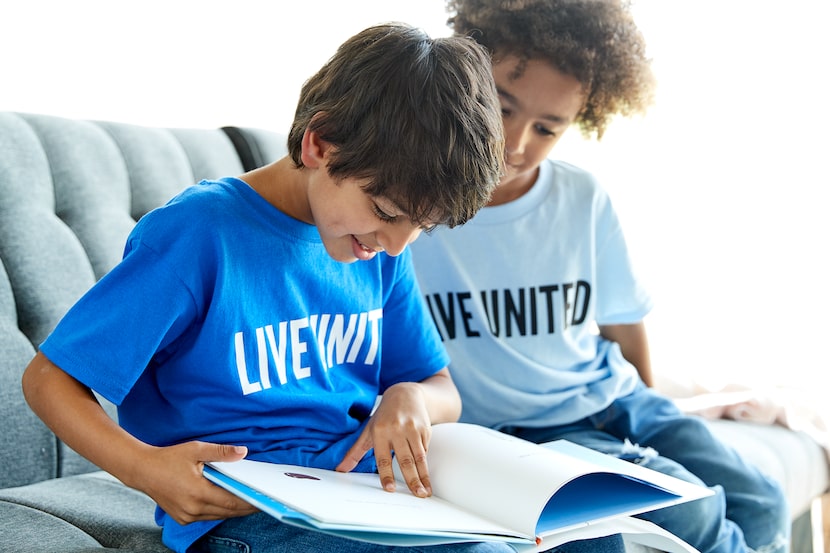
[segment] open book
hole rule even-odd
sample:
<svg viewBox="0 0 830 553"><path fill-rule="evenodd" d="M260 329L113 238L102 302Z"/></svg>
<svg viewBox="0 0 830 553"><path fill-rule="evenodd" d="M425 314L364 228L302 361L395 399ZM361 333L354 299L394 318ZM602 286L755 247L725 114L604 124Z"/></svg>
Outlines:
<svg viewBox="0 0 830 553"><path fill-rule="evenodd" d="M207 478L285 523L359 540L391 545L429 545L470 541L503 541L523 552L543 551L572 540L622 533L627 540L671 552L695 552L691 546L657 526L630 515L705 497L712 493L709 489L561 440L539 445L482 427L460 422L434 425L427 458L433 495L427 498L416 498L401 481L393 494L382 489L377 474L348 473L247 460L209 463L203 472Z"/></svg>

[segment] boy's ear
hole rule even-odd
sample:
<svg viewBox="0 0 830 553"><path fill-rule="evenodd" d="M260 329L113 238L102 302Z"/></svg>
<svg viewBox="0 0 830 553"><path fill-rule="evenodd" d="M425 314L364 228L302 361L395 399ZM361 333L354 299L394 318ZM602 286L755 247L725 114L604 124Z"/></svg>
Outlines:
<svg viewBox="0 0 830 553"><path fill-rule="evenodd" d="M311 131L307 127L302 137L301 159L305 167L314 168L326 167L326 154L331 147L331 143L324 141L316 131Z"/></svg>

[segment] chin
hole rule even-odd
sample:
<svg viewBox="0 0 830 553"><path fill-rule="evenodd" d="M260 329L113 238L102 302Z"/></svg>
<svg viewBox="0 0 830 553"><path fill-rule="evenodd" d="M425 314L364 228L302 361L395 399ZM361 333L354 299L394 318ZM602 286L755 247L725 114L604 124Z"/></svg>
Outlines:
<svg viewBox="0 0 830 553"><path fill-rule="evenodd" d="M350 264L358 261L358 259L351 254L347 254L333 255L329 251L329 255L336 261L341 263Z"/></svg>
<svg viewBox="0 0 830 553"><path fill-rule="evenodd" d="M339 251L343 249L333 250L329 245L324 243L324 246L328 255L334 260L338 262L349 264L356 262L358 260L351 251Z"/></svg>

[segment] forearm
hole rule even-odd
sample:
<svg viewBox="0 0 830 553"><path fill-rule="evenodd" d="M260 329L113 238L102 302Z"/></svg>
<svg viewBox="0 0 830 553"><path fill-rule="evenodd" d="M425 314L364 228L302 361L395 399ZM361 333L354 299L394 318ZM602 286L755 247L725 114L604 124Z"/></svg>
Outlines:
<svg viewBox="0 0 830 553"><path fill-rule="evenodd" d="M423 390L425 405L432 424L457 421L461 414L461 401L460 396L447 368L445 368L431 377L419 383Z"/></svg>
<svg viewBox="0 0 830 553"><path fill-rule="evenodd" d="M643 322L633 324L605 325L600 326L600 334L606 339L617 343L621 350L623 357L635 367L644 383L649 387L653 386L653 379L650 354L646 330Z"/></svg>

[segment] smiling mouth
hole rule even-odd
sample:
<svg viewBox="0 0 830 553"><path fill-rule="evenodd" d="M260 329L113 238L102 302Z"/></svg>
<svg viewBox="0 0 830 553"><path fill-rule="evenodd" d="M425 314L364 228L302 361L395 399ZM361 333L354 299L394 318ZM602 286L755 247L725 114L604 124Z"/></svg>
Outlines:
<svg viewBox="0 0 830 553"><path fill-rule="evenodd" d="M356 236L352 235L353 243L353 252L356 258L362 260L366 260L370 259L375 256L379 252L375 249L369 247L360 241Z"/></svg>
<svg viewBox="0 0 830 553"><path fill-rule="evenodd" d="M367 252L375 252L375 250L374 249L369 247L363 243L358 239L355 236L355 240L360 247Z"/></svg>

